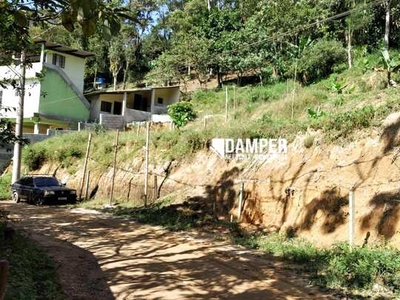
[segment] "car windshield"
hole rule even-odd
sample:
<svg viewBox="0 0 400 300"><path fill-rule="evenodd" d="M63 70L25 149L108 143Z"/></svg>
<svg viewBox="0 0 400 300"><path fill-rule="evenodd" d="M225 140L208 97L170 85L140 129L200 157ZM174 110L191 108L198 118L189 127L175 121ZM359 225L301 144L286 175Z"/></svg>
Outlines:
<svg viewBox="0 0 400 300"><path fill-rule="evenodd" d="M56 178L52 177L38 177L34 178L35 185L39 187L50 186L60 186L60 184L58 180Z"/></svg>

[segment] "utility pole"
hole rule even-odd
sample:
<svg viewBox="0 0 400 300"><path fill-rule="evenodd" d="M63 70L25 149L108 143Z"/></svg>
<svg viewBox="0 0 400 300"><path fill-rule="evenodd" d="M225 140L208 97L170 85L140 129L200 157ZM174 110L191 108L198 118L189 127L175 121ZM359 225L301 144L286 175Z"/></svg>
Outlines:
<svg viewBox="0 0 400 300"><path fill-rule="evenodd" d="M23 136L23 132L22 131L23 127L24 109L25 83L26 71L26 54L24 49L21 53L20 64L21 68L20 81L19 100L17 110L17 114L15 130L15 136L17 140L14 144L13 168L12 171L12 183L16 182L20 178L21 162L21 140Z"/></svg>

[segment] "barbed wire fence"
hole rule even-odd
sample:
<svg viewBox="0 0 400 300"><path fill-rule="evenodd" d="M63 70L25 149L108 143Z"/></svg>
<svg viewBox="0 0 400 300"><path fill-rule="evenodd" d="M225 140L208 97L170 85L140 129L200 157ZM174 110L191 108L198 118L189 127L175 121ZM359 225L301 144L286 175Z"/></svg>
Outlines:
<svg viewBox="0 0 400 300"><path fill-rule="evenodd" d="M388 190L386 186L400 184L400 177L390 179L390 182L376 178L377 170L371 169L368 175L360 175L360 179L353 183L349 183L347 178L342 178L335 183L325 179L324 186L314 188L306 185L301 192L301 184L296 186L295 182L306 176L318 174L316 181L324 174L329 174L340 169L353 167L355 163L360 164L374 164L374 159L353 161L346 164L336 164L330 168L316 171L306 170L297 174L295 178L284 179L280 184L279 197L273 195L270 202L278 202L278 198L286 198L288 202L293 198L294 193L311 192L315 195L321 194L328 189L339 188L341 194L345 195L348 199L345 205L348 207L348 240L351 247L355 244L357 230L357 219L364 217L357 214L361 206L369 205L373 207L373 198L382 195L387 195L378 205L382 216L384 216L400 207L400 188ZM119 191L127 201L132 201L138 205L143 205L143 182L145 176L150 176L148 188L151 192L148 195L149 204L153 204L161 197L185 189L189 190L198 189L208 190L211 186L213 192L218 193L225 183L224 181L201 183L175 178L166 170L162 171L148 170L147 174L143 171L137 171L117 165L105 164L89 156L90 166L89 171L93 172L97 169L107 170L106 177L114 167L116 173L124 172L123 192ZM261 202L270 201L267 199L259 199L251 193L258 189L267 189L276 183L269 178L252 178L251 174L255 174L259 166L259 162L254 161L247 166L250 171L239 176L226 178L234 195L235 202L232 206L230 219L241 222L244 214L249 214L249 201ZM101 178L97 178L97 183L91 182L90 173L81 175L86 180L85 199L90 198L89 186L93 187L100 182ZM397 160L400 149L377 157L378 160L391 155L391 164L400 170ZM365 183L373 178L374 182ZM387 190L381 190L383 185ZM365 197L370 197L366 202ZM366 195L366 189L370 189ZM217 201L216 195L213 201Z"/></svg>

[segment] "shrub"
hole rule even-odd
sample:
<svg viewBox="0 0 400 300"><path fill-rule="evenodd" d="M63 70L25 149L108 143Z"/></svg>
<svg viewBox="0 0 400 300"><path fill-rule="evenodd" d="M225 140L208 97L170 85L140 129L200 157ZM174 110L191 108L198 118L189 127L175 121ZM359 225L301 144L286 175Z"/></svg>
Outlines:
<svg viewBox="0 0 400 300"><path fill-rule="evenodd" d="M44 149L37 147L26 147L23 152L22 154L22 158L23 164L27 166L28 170L31 171L39 169L43 164L46 160L46 154Z"/></svg>
<svg viewBox="0 0 400 300"><path fill-rule="evenodd" d="M12 175L11 173L7 173L0 177L0 200L9 199L10 199L11 194L10 191L10 187Z"/></svg>
<svg viewBox="0 0 400 300"><path fill-rule="evenodd" d="M336 286L366 289L371 288L373 284L378 282L392 289L398 290L400 287L399 275L400 269L400 260L398 251L389 248L377 247L357 247L351 250L347 244L339 244L327 252L326 261L324 268L324 279L326 283L331 286Z"/></svg>
<svg viewBox="0 0 400 300"><path fill-rule="evenodd" d="M320 117L322 118L313 119L311 123L311 127L317 129L323 129L329 136L332 140L341 137L346 137L352 132L356 129L366 128L372 125L375 117L375 108L372 106L366 106L359 109L356 109L352 111L348 111L334 115L325 115Z"/></svg>
<svg viewBox="0 0 400 300"><path fill-rule="evenodd" d="M328 76L333 72L334 66L345 61L346 59L346 54L345 50L342 45L338 41L334 40L327 40L323 39L315 43L310 50L306 52L298 61L298 75L300 80L304 83L310 83L320 79L326 78Z"/></svg>
<svg viewBox="0 0 400 300"><path fill-rule="evenodd" d="M180 102L168 106L168 114L171 118L176 126L179 127L185 126L188 122L193 120L196 118L196 114L191 103L187 102Z"/></svg>

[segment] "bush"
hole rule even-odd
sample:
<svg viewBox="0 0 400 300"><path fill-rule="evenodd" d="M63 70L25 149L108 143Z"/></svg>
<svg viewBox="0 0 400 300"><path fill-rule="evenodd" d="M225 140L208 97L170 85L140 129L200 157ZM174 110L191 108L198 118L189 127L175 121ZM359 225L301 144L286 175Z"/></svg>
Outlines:
<svg viewBox="0 0 400 300"><path fill-rule="evenodd" d="M286 236L278 234L271 234L267 235L240 237L235 239L238 243L254 249L259 249L271 254L275 255L296 263L303 264L308 272L315 273L315 278L319 283L329 287L338 287L353 290L363 290L368 291L376 283L395 293L399 293L400 289L400 254L398 250L381 246L369 247L355 247L351 250L348 245L344 243L336 245L328 249L319 249L308 242L298 238L290 238Z"/></svg>
<svg viewBox="0 0 400 300"><path fill-rule="evenodd" d="M299 80L305 83L309 83L325 78L330 75L333 71L335 65L342 63L346 60L346 53L341 43L335 40L320 40L314 44L312 48L303 55L298 61L298 65L297 65Z"/></svg>
<svg viewBox="0 0 400 300"><path fill-rule="evenodd" d="M34 148L32 147L26 147L23 152L22 154L22 158L23 164L27 166L28 170L31 171L39 169L43 164L46 160L46 153L44 149L38 147Z"/></svg>
<svg viewBox="0 0 400 300"><path fill-rule="evenodd" d="M320 117L322 118L314 119L311 123L311 127L318 129L323 129L329 136L332 140L341 137L346 137L352 132L356 129L360 129L365 128L371 126L375 118L375 113L376 109L372 106L366 106L359 109L356 109L352 111L348 111L334 115L325 115Z"/></svg>
<svg viewBox="0 0 400 300"><path fill-rule="evenodd" d="M178 128L184 126L190 121L194 120L196 118L196 114L194 111L192 104L188 102L180 102L168 106L168 115L170 116L174 123Z"/></svg>
<svg viewBox="0 0 400 300"><path fill-rule="evenodd" d="M357 247L351 250L347 244L339 244L327 252L324 268L324 281L330 286L337 286L351 288L369 289L376 283L386 286L393 290L399 290L400 286L399 276L400 268L400 260L398 251L389 248L377 247Z"/></svg>
<svg viewBox="0 0 400 300"><path fill-rule="evenodd" d="M0 200L10 199L11 196L10 187L12 176L11 172L6 174L0 177Z"/></svg>

